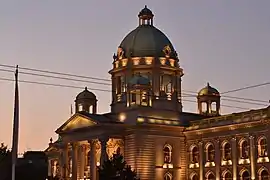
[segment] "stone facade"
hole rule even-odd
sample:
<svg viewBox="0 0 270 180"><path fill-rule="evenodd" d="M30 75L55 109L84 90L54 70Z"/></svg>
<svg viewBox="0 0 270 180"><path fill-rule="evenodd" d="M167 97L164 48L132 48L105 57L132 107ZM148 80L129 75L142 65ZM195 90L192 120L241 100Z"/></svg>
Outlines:
<svg viewBox="0 0 270 180"><path fill-rule="evenodd" d="M49 176L58 176L64 179L89 179L94 180L98 179L97 167L101 165L116 152L120 152L128 163L137 173L141 180L177 180L181 179L192 180L230 180L246 179L261 180L269 179L269 138L270 107L261 109L227 115L220 115L220 93L209 84L198 93L198 113L182 112L181 80L183 75L183 70L180 66L177 54L169 40L164 34L153 25L153 14L146 6L139 14L139 26L125 37L113 58L113 67L110 72L112 79L112 95L111 112L103 114L97 114L97 99L95 95L86 89L77 95L75 102L76 112L60 127L55 131L59 136L58 141L51 141L46 151L49 158L49 167L48 172Z"/></svg>

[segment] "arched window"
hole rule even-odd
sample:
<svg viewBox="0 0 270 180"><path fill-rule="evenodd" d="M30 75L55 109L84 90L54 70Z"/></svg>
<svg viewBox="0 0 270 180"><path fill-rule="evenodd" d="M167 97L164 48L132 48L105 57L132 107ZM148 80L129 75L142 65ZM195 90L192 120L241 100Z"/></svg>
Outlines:
<svg viewBox="0 0 270 180"><path fill-rule="evenodd" d="M241 180L250 180L250 176L249 172L245 170L243 173L242 171Z"/></svg>
<svg viewBox="0 0 270 180"><path fill-rule="evenodd" d="M260 180L269 180L269 174L267 170L263 169L260 173Z"/></svg>
<svg viewBox="0 0 270 180"><path fill-rule="evenodd" d="M231 160L231 145L227 142L226 141L223 145L223 160L227 161L230 160Z"/></svg>
<svg viewBox="0 0 270 180"><path fill-rule="evenodd" d="M172 175L170 173L166 173L164 176L164 180L172 180Z"/></svg>
<svg viewBox="0 0 270 180"><path fill-rule="evenodd" d="M191 162L194 163L198 163L199 159L199 151L197 146L194 146L191 151Z"/></svg>
<svg viewBox="0 0 270 180"><path fill-rule="evenodd" d="M207 175L207 180L215 180L215 177L213 173L212 172Z"/></svg>
<svg viewBox="0 0 270 180"><path fill-rule="evenodd" d="M169 164L171 163L172 149L172 147L171 146L167 144L168 145L165 145L163 149L164 157L164 163Z"/></svg>
<svg viewBox="0 0 270 180"><path fill-rule="evenodd" d="M223 179L221 180L232 180L232 178L233 180L232 175L230 171L226 171L223 176Z"/></svg>
<svg viewBox="0 0 270 180"><path fill-rule="evenodd" d="M213 162L215 158L215 150L213 144L210 144L206 146L206 160L209 162Z"/></svg>
<svg viewBox="0 0 270 180"><path fill-rule="evenodd" d="M193 174L190 179L193 180L199 180L199 178L197 174Z"/></svg>
<svg viewBox="0 0 270 180"><path fill-rule="evenodd" d="M268 155L267 148L267 139L265 137L261 137L258 141L258 154L260 157L264 157Z"/></svg>
<svg viewBox="0 0 270 180"><path fill-rule="evenodd" d="M249 146L247 140L242 140L240 144L240 154L242 159L247 159L249 156Z"/></svg>

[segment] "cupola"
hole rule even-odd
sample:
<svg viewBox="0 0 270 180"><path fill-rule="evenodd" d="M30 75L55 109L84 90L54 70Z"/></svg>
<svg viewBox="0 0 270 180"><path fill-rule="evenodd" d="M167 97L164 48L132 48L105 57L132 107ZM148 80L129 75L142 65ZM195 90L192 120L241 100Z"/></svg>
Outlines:
<svg viewBox="0 0 270 180"><path fill-rule="evenodd" d="M90 92L87 88L86 86L85 89L85 90L79 93L76 97L75 102L76 112L80 112L82 111L90 113L96 114L97 110L97 99L94 93Z"/></svg>
<svg viewBox="0 0 270 180"><path fill-rule="evenodd" d="M207 83L207 86L201 89L198 94L197 98L198 106L199 113L208 116L216 116L220 115L220 94L218 90L212 87L211 87L209 83Z"/></svg>

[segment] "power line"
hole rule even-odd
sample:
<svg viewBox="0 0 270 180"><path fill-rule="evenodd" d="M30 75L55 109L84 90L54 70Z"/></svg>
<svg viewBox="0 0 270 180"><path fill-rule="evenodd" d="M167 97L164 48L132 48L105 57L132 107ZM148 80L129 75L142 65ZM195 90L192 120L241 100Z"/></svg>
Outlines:
<svg viewBox="0 0 270 180"><path fill-rule="evenodd" d="M20 71L20 74L30 75L35 76L44 77L58 79L73 81L79 82L83 82L93 84L106 85L110 85L108 86L112 85L109 83L105 83L93 81L82 80L78 79L68 78L55 76L47 75L39 74L35 73L31 73ZM12 70L0 69L0 71L6 72L10 72L14 73L13 72Z"/></svg>
<svg viewBox="0 0 270 180"><path fill-rule="evenodd" d="M87 76L78 75L66 73L58 72L51 71L38 69L34 68L20 67L17 68L30 71L39 72L52 74L61 75L72 77L82 78L86 79L90 79L104 81L110 82L110 80L108 79L99 78ZM1 67L11 68L15 68L15 66L10 65L0 64Z"/></svg>
<svg viewBox="0 0 270 180"><path fill-rule="evenodd" d="M42 74L32 73L22 71L20 72L21 74L30 75L44 77L58 79L74 81L81 82L89 83L93 84L106 85L111 85L110 83L106 83L93 81L89 81L78 79L62 77L57 76L47 75ZM93 79L98 80L109 81L111 80L105 79L92 77L77 75L64 73L60 73L51 71L36 69L32 68L20 67L18 68L21 69L39 72L46 73L56 74L59 75L72 77L85 78ZM246 98L239 97L225 96L221 96L224 97L248 101L258 102L265 103L269 103L268 101L258 100ZM241 101L235 100L223 99L223 100L239 102L240 103L244 103L256 105L264 105L262 104L254 103ZM186 97L191 96L189 97L193 97L197 96L197 92L192 91L188 91L182 90L184 92L188 92L196 94L196 95L184 93L182 93L187 95ZM241 88L241 89L245 89L266 85L266 83L262 84L257 85ZM0 64L0 66L8 68L14 68L15 66ZM9 72L13 72L12 70L0 69L0 71ZM235 89L237 90L232 90L233 92L241 90L239 89Z"/></svg>
<svg viewBox="0 0 270 180"><path fill-rule="evenodd" d="M263 86L268 85L270 84L270 82L265 82L267 83L263 83L254 85L248 86L241 88L236 89L224 92L220 93L222 94L225 94L235 92L244 90L248 89L255 88Z"/></svg>
<svg viewBox="0 0 270 180"><path fill-rule="evenodd" d="M61 84L46 83L42 82L32 81L23 80L19 80L19 82L31 84L35 84L48 86L61 87L70 88L83 89L83 87L74 86ZM245 110L249 110L249 108L245 108L236 106L225 105L223 104L220 106L226 107L240 109ZM111 92L113 91L102 89L89 88L89 90L99 91L106 92ZM0 80L5 81L9 81L13 82L14 80L15 79L4 78L0 78ZM184 99L182 100L184 101L197 103L196 101Z"/></svg>

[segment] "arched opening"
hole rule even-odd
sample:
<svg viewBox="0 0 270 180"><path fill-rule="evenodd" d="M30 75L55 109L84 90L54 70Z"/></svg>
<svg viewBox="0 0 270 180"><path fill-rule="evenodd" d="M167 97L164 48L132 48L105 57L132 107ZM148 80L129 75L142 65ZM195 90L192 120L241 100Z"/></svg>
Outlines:
<svg viewBox="0 0 270 180"><path fill-rule="evenodd" d="M166 173L164 176L164 180L172 180L172 175L170 173Z"/></svg>
<svg viewBox="0 0 270 180"><path fill-rule="evenodd" d="M170 145L165 145L163 149L164 157L164 163L166 164L170 164L171 162L172 148Z"/></svg>
<svg viewBox="0 0 270 180"><path fill-rule="evenodd" d="M207 176L207 180L215 180L215 177L213 173L209 173Z"/></svg>
<svg viewBox="0 0 270 180"><path fill-rule="evenodd" d="M240 144L240 154L242 159L247 159L249 156L249 146L247 140L243 140Z"/></svg>
<svg viewBox="0 0 270 180"><path fill-rule="evenodd" d="M232 175L230 171L226 171L223 177L223 180L232 180L232 178L233 180Z"/></svg>
<svg viewBox="0 0 270 180"><path fill-rule="evenodd" d="M260 173L260 180L269 180L269 174L267 170L265 169L263 169Z"/></svg>
<svg viewBox="0 0 270 180"><path fill-rule="evenodd" d="M193 174L190 179L191 180L199 180L199 178L197 174Z"/></svg>
<svg viewBox="0 0 270 180"><path fill-rule="evenodd" d="M216 102L212 102L211 105L211 110L212 112L216 112L217 110L217 103Z"/></svg>
<svg viewBox="0 0 270 180"><path fill-rule="evenodd" d="M231 160L231 146L227 141L223 146L223 160L226 161Z"/></svg>
<svg viewBox="0 0 270 180"><path fill-rule="evenodd" d="M207 105L207 103L205 102L201 102L201 109L202 113L204 113L208 112Z"/></svg>
<svg viewBox="0 0 270 180"><path fill-rule="evenodd" d="M79 112L83 111L83 105L81 104L78 105L78 110Z"/></svg>
<svg viewBox="0 0 270 180"><path fill-rule="evenodd" d="M241 180L250 180L250 175L248 171L244 171L241 176Z"/></svg>
<svg viewBox="0 0 270 180"><path fill-rule="evenodd" d="M265 137L261 137L258 141L258 155L261 157L266 157L268 155L267 148L267 139Z"/></svg>
<svg viewBox="0 0 270 180"><path fill-rule="evenodd" d="M213 162L215 158L215 150L213 144L209 144L206 149L206 160L209 162Z"/></svg>
<svg viewBox="0 0 270 180"><path fill-rule="evenodd" d="M194 163L198 163L199 159L199 151L197 146L194 146L191 151L191 162Z"/></svg>

